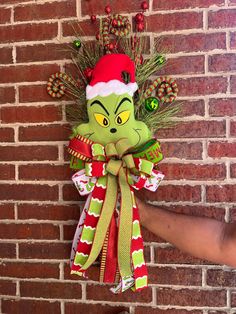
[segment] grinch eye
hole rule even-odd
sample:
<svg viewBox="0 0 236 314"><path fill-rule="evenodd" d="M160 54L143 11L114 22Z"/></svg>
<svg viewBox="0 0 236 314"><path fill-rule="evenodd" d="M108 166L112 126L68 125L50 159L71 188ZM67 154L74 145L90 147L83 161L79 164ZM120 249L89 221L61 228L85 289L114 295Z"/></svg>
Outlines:
<svg viewBox="0 0 236 314"><path fill-rule="evenodd" d="M110 123L108 118L104 115L100 113L94 113L94 116L99 125L101 125L103 127L108 127Z"/></svg>
<svg viewBox="0 0 236 314"><path fill-rule="evenodd" d="M130 111L124 111L120 113L116 116L115 121L117 125L121 125L125 124L128 120L130 116Z"/></svg>

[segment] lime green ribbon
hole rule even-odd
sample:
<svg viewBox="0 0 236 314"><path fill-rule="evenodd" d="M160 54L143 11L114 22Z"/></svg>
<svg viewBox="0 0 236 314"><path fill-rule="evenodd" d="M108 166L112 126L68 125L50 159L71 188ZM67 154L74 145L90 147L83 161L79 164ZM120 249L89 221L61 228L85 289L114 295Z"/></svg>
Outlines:
<svg viewBox="0 0 236 314"><path fill-rule="evenodd" d="M97 225L93 243L90 254L86 262L81 268L81 270L85 270L89 268L96 259L101 251L110 222L116 205L118 190L118 184L119 184L121 195L121 207L119 221L118 246L118 263L121 277L132 276L131 257L132 222L133 218L132 212L133 206L133 200L128 179L129 169L135 169L135 165L132 154L126 154L131 147L127 138L119 140L117 143L110 143L105 146L105 156L110 158L106 165L107 179L107 186L105 199L103 205L101 214ZM141 161L145 163L145 160ZM151 163L148 160L147 163Z"/></svg>

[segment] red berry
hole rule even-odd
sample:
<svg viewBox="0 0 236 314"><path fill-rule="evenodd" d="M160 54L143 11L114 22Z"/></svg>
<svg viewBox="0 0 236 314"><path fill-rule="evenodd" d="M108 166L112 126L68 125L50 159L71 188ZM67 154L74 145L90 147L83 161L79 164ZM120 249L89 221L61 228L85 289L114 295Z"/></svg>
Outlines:
<svg viewBox="0 0 236 314"><path fill-rule="evenodd" d="M112 20L112 25L113 27L117 27L118 23L119 22L115 19Z"/></svg>
<svg viewBox="0 0 236 314"><path fill-rule="evenodd" d="M96 15L91 15L91 17L90 18L92 23L94 23L96 20Z"/></svg>
<svg viewBox="0 0 236 314"><path fill-rule="evenodd" d="M143 1L141 4L141 8L144 10L147 10L149 6L148 5L147 1Z"/></svg>
<svg viewBox="0 0 236 314"><path fill-rule="evenodd" d="M96 38L99 42L100 38L100 34L99 31L96 35Z"/></svg>
<svg viewBox="0 0 236 314"><path fill-rule="evenodd" d="M114 48L114 44L112 43L111 42L108 46L108 47L111 52Z"/></svg>
<svg viewBox="0 0 236 314"><path fill-rule="evenodd" d="M106 14L110 14L111 10L111 9L110 5L106 5L108 6L105 6L105 12Z"/></svg>
<svg viewBox="0 0 236 314"><path fill-rule="evenodd" d="M93 71L93 69L89 67L88 67L83 71L85 72L83 72L85 77L89 80L91 79Z"/></svg>
<svg viewBox="0 0 236 314"><path fill-rule="evenodd" d="M144 24L142 21L140 24L139 22L136 26L136 28L138 32L142 32L144 29Z"/></svg>
<svg viewBox="0 0 236 314"><path fill-rule="evenodd" d="M135 19L136 23L139 23L144 21L144 15L142 13L138 13L137 15L136 13Z"/></svg>

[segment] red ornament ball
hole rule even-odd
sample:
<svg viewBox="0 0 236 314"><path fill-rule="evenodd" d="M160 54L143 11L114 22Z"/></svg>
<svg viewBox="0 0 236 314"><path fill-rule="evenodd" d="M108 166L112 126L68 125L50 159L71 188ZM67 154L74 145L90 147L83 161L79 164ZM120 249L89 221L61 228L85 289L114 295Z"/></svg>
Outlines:
<svg viewBox="0 0 236 314"><path fill-rule="evenodd" d="M145 21L144 20L144 15L141 13L137 13L139 14L136 14L135 18L135 22L138 23Z"/></svg>
<svg viewBox="0 0 236 314"><path fill-rule="evenodd" d="M142 21L140 24L139 22L136 26L137 31L140 32L144 31L144 24Z"/></svg>
<svg viewBox="0 0 236 314"><path fill-rule="evenodd" d="M143 10L147 10L149 7L148 3L146 2L148 1L144 1L141 3L141 7Z"/></svg>
<svg viewBox="0 0 236 314"><path fill-rule="evenodd" d="M118 22L117 19L113 19L112 21L112 25L113 27L117 27L118 26Z"/></svg>
<svg viewBox="0 0 236 314"><path fill-rule="evenodd" d="M94 23L96 20L96 15L91 15L91 17L90 18L92 23Z"/></svg>
<svg viewBox="0 0 236 314"><path fill-rule="evenodd" d="M86 76L87 80L90 80L92 76L93 70L93 68L87 67L84 71L84 73L83 71L85 78Z"/></svg>
<svg viewBox="0 0 236 314"><path fill-rule="evenodd" d="M111 43L108 45L108 49L111 51L115 48L113 43Z"/></svg>
<svg viewBox="0 0 236 314"><path fill-rule="evenodd" d="M110 5L106 5L108 6L105 6L105 12L106 14L110 14L111 13L111 9Z"/></svg>

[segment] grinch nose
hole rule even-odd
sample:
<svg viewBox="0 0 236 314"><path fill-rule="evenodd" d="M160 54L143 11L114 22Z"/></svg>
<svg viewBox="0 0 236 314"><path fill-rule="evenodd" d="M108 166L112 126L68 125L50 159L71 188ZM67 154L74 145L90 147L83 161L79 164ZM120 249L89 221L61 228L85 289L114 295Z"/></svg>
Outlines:
<svg viewBox="0 0 236 314"><path fill-rule="evenodd" d="M109 132L113 133L117 132L117 129L115 128L113 128L109 130L111 131Z"/></svg>

